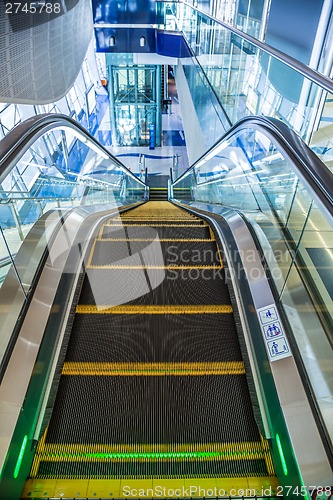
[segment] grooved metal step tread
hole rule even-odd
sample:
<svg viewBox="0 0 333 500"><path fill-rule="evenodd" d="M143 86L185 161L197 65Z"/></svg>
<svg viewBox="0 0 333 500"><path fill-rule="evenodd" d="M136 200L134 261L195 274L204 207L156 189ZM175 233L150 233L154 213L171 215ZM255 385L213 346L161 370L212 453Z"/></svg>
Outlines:
<svg viewBox="0 0 333 500"><path fill-rule="evenodd" d="M152 226L150 227L159 226L177 226L181 227L194 226L194 227L199 226L207 226L207 223L203 221L191 220L178 220L158 219L158 220L130 219L118 220L110 219L107 225L115 226L119 225L130 226L136 225L139 226L143 225L144 226Z"/></svg>
<svg viewBox="0 0 333 500"><path fill-rule="evenodd" d="M230 304L230 298L225 282L225 269L194 269L166 270L121 269L87 269L80 296L80 303L84 305L100 305L109 304L120 305L124 304L133 305L160 305L164 304L175 305L211 305Z"/></svg>
<svg viewBox="0 0 333 500"><path fill-rule="evenodd" d="M130 226L121 226L103 225L99 233L99 238L120 237L125 237L131 239L135 238L158 239L156 238L165 239L171 239L169 238L179 239L183 238L186 239L190 238L211 239L209 228L209 226L202 226L204 225L196 226L176 225L170 226L156 225L152 227L151 225L143 226L134 225Z"/></svg>
<svg viewBox="0 0 333 500"><path fill-rule="evenodd" d="M182 477L195 478L218 477L243 476L243 471L245 467L251 476L263 477L267 476L266 468L264 459L242 460L212 460L208 461L200 460L189 460L183 459L178 461L173 459L166 460L152 461L134 459L130 461L115 461L107 460L95 462L79 460L75 462L62 461L52 462L41 461L39 469L39 476L42 478L51 478L56 477L63 478L67 478L71 477L75 479L79 477L101 478L123 478L134 479L135 477L142 478L161 477L165 478L170 477Z"/></svg>
<svg viewBox="0 0 333 500"><path fill-rule="evenodd" d="M84 384L81 376L62 376L45 443L72 444L118 444L139 445L143 444L210 443L225 443L260 442L260 435L252 411L245 375L167 376L84 376Z"/></svg>
<svg viewBox="0 0 333 500"><path fill-rule="evenodd" d="M155 241L151 242L141 241L116 241L112 242L97 240L93 244L87 266L101 267L106 266L155 266L164 267L168 266L198 267L210 266L219 267L223 266L220 254L215 241L195 242L171 242Z"/></svg>
<svg viewBox="0 0 333 500"><path fill-rule="evenodd" d="M234 318L232 314L193 315L189 314L173 315L166 315L162 317L158 315L98 314L77 314L75 317L66 357L66 361L97 362L214 362L243 361L235 328Z"/></svg>

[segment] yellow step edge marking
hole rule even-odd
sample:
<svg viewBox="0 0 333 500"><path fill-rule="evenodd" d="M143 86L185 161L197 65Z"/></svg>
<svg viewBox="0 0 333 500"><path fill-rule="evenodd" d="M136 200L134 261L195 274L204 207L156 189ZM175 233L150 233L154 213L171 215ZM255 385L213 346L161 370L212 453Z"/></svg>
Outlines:
<svg viewBox="0 0 333 500"><path fill-rule="evenodd" d="M114 212L113 214L110 214L110 218L119 217L146 217L151 218L164 217L168 217L172 219L182 218L191 219L203 219L200 217L195 215L189 214L182 212L176 213L171 211L163 210L159 210L157 209L152 211L145 211L141 210L140 212L136 210L134 211L130 211L119 213Z"/></svg>
<svg viewBox="0 0 333 500"><path fill-rule="evenodd" d="M111 217L107 220L113 220L136 219L149 219L147 220L159 219L175 221L177 220L196 221L200 221L203 219L196 217L188 217L185 215L174 216L174 215L166 213L157 214L151 215L153 214L147 214L143 213L141 214L131 214L115 216Z"/></svg>
<svg viewBox="0 0 333 500"><path fill-rule="evenodd" d="M137 209L129 211L126 211L110 214L110 217L115 216L139 216L144 215L153 217L162 216L160 215L169 216L174 218L181 217L192 218L196 217L197 219L202 217L182 211L175 211L157 208L152 210L142 210L144 209L139 210Z"/></svg>
<svg viewBox="0 0 333 500"><path fill-rule="evenodd" d="M215 237L212 229L209 225L209 229L210 237L215 240Z"/></svg>
<svg viewBox="0 0 333 500"><path fill-rule="evenodd" d="M162 215L166 215L170 217L171 218L177 218L181 217L188 218L193 218L200 219L202 218L196 215L183 212L177 212L166 210L158 210L158 209L153 211L149 210L144 211L144 210L139 211L137 210L122 212L114 213L115 218L116 217L126 217L133 216L138 217L142 215L142 214L151 217L157 217Z"/></svg>
<svg viewBox="0 0 333 500"><path fill-rule="evenodd" d="M117 222L117 223L121 222L126 223L129 221L133 221L134 223L139 222L143 223L144 222L148 223L152 222L156 222L157 223L161 221L165 222L166 223L187 223L190 225L194 223L199 224L202 222L199 220L177 219L164 218L160 217L158 218L136 217L130 217L132 218L111 219L107 222L112 225L112 222Z"/></svg>
<svg viewBox="0 0 333 500"><path fill-rule="evenodd" d="M163 376L201 376L224 375L244 375L245 371L244 362L232 361L230 362L220 362L168 363L119 363L97 362L65 362L62 371L62 375L69 376Z"/></svg>
<svg viewBox="0 0 333 500"><path fill-rule="evenodd" d="M130 211L126 211L120 212L123 214L128 213L126 214L133 213L137 214L146 213L152 215L154 215L162 213L167 213L173 216L181 216L179 215L188 216L196 216L194 214L184 210L176 209L170 209L170 207L163 206L159 206L155 205L154 207L148 207L147 204L145 209L145 205L141 205L141 207L137 207L134 209Z"/></svg>
<svg viewBox="0 0 333 500"><path fill-rule="evenodd" d="M125 226L144 227L146 226L151 227L188 227L186 228L193 227L206 227L209 225L204 223L202 224L152 224L120 224L116 223L114 224L105 224L104 227L121 227Z"/></svg>
<svg viewBox="0 0 333 500"><path fill-rule="evenodd" d="M41 462L73 462L77 461L92 462L105 462L144 461L148 462L165 461L200 461L263 460L266 452L262 447L260 442L250 442L230 443L214 443L215 446L205 445L198 449L192 444L185 444L180 447L169 445L142 445L138 444L130 445L124 444L114 445L76 444L47 443L42 453L35 452Z"/></svg>
<svg viewBox="0 0 333 500"><path fill-rule="evenodd" d="M103 224L100 228L98 233L97 240L103 237L103 235L105 224Z"/></svg>
<svg viewBox="0 0 333 500"><path fill-rule="evenodd" d="M121 223L125 224L133 222L134 223L164 223L164 224L168 223L173 224L180 223L186 225L190 225L194 224L203 225L203 221L199 220L177 219L172 219L164 217L153 218L141 217L130 217L132 218L112 219L105 221L106 224Z"/></svg>
<svg viewBox="0 0 333 500"><path fill-rule="evenodd" d="M139 210L134 210L123 212L115 212L112 214L110 214L110 218L115 217L138 217L142 216L153 217L157 217L166 216L172 218L192 218L201 219L202 217L192 214L181 212L177 212L166 210L161 210L157 209L155 210L149 210L143 211L145 210L137 211Z"/></svg>
<svg viewBox="0 0 333 500"><path fill-rule="evenodd" d="M121 241L130 241L149 242L154 242L152 241L161 242L208 242L215 241L208 238L209 239L197 239L193 238L185 239L178 239L158 238L158 236L155 238L149 238L151 239L143 238L107 238L99 237L98 236L97 241L116 241L114 242Z"/></svg>
<svg viewBox="0 0 333 500"><path fill-rule="evenodd" d="M136 221L134 222L141 221L141 222L148 221L146 222L154 221L158 222L159 221L163 221L172 223L177 222L198 223L202 222L200 220L190 219L174 219L167 217L156 217L152 218L148 217L128 217L126 218L117 218L111 219L110 218L109 223L113 222L117 222Z"/></svg>
<svg viewBox="0 0 333 500"><path fill-rule="evenodd" d="M92 305L78 305L76 308L76 314L179 314L231 314L233 310L231 305L144 305L146 306L138 305L119 305L115 306L105 305L100 305L96 306Z"/></svg>
<svg viewBox="0 0 333 500"><path fill-rule="evenodd" d="M267 471L270 475L275 475L275 472L272 458L269 447L268 441L261 435L260 435L262 447L264 451L264 458Z"/></svg>
<svg viewBox="0 0 333 500"><path fill-rule="evenodd" d="M148 211L152 211L161 210L166 211L181 212L181 211L185 212L186 211L166 200L151 200L148 202L140 205L134 208L133 207L133 211L139 211L143 210Z"/></svg>
<svg viewBox="0 0 333 500"><path fill-rule="evenodd" d="M36 477L38 473L40 462L40 455L44 454L46 436L47 438L48 427L47 427L38 443L36 453L35 453L30 473L31 477Z"/></svg>
<svg viewBox="0 0 333 500"><path fill-rule="evenodd" d="M91 266L91 264L93 256L94 253L97 240L98 239L95 239L92 245L89 255L87 263L87 266L85 267L90 268Z"/></svg>
<svg viewBox="0 0 333 500"><path fill-rule="evenodd" d="M66 479L27 479L21 498L69 498L73 499L92 498L145 498L149 499L161 497L174 499L181 498L209 498L213 492L214 497L257 497L268 496L275 497L279 483L277 478L265 476L259 477L235 477L231 478L213 477L204 477L197 476L182 478L172 478L165 476L157 478L132 476L127 478L110 478L102 479L98 477L94 478Z"/></svg>
<svg viewBox="0 0 333 500"><path fill-rule="evenodd" d="M114 217L108 220L132 220L130 219L137 220L156 220L177 221L188 221L192 222L201 221L201 219L192 217L187 217L187 218L182 216L180 217L170 217L170 215L166 215L163 217L162 215L156 216L136 215L138 216L130 216Z"/></svg>
<svg viewBox="0 0 333 500"><path fill-rule="evenodd" d="M106 444L100 443L90 443L86 444L80 443L72 444L44 443L43 453L55 453L57 447L64 453L73 453L76 451L81 454L86 452L99 453L127 453L138 452L143 453L196 452L219 452L224 453L230 451L237 453L245 453L250 450L253 453L261 453L263 456L266 452L261 441L245 441L241 442L183 443L168 443L164 444L144 443L129 444L125 443Z"/></svg>
<svg viewBox="0 0 333 500"><path fill-rule="evenodd" d="M136 224L140 222L140 225L147 224L145 225L152 224L161 223L162 220L165 224L171 225L174 225L180 223L185 223L190 226L193 225L204 225L199 221L190 220L192 221L182 219L178 220L171 220L169 219L167 220L163 218L150 219L146 218L130 218L126 219L114 219L107 222L106 224L111 226L117 224L122 223L122 225L131 223Z"/></svg>
<svg viewBox="0 0 333 500"><path fill-rule="evenodd" d="M165 220L184 220L195 221L199 221L203 220L198 217L185 217L184 215L180 215L179 217L172 216L169 214L153 215L132 215L128 214L126 215L121 215L113 217L112 216L110 220L114 220L135 219L143 219L152 220L156 219L156 220L160 219Z"/></svg>
<svg viewBox="0 0 333 500"><path fill-rule="evenodd" d="M217 242L216 243L217 251L220 264L221 264L222 267L223 265L222 257L221 255L219 246Z"/></svg>
<svg viewBox="0 0 333 500"><path fill-rule="evenodd" d="M211 238L213 238L216 242L217 251L220 264L223 265L222 257L221 254L220 249L218 243L215 239L214 233L211 227L209 225L209 231Z"/></svg>
<svg viewBox="0 0 333 500"><path fill-rule="evenodd" d="M87 269L168 269L172 270L189 269L223 269L223 266L219 266L201 265L196 266L188 265L190 266L180 265L181 266L173 265L162 266L152 265L95 265L90 265L90 257L87 264Z"/></svg>

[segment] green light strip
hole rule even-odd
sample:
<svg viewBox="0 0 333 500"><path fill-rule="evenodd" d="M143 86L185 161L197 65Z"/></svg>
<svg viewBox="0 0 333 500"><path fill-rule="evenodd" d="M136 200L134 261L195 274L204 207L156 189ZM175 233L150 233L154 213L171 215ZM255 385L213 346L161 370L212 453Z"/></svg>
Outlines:
<svg viewBox="0 0 333 500"><path fill-rule="evenodd" d="M236 458L254 455L244 451L242 452L142 452L112 453L50 453L44 456L43 459L47 457L68 458L72 459L79 458L108 459L128 459L149 458L147 459L156 458L215 458L234 457Z"/></svg>
<svg viewBox="0 0 333 500"><path fill-rule="evenodd" d="M288 474L288 470L282 447L279 435L277 433L276 435L276 441L278 449L280 456L280 458L284 474L286 477Z"/></svg>
<svg viewBox="0 0 333 500"><path fill-rule="evenodd" d="M210 457L218 457L220 454L217 452L154 452L132 452L128 453L99 453L95 454L93 453L84 455L89 458L126 458L124 459L132 458L136 459L137 458L187 458Z"/></svg>
<svg viewBox="0 0 333 500"><path fill-rule="evenodd" d="M23 458L23 457L28 440L28 436L26 435L25 435L23 440L18 458L16 464L14 471L14 478L16 479L18 476L21 466Z"/></svg>

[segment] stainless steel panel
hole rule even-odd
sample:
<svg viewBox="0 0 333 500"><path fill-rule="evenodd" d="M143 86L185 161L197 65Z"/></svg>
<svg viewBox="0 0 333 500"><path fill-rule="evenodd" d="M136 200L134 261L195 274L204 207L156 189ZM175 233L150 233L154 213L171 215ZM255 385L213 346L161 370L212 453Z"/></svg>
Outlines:
<svg viewBox="0 0 333 500"><path fill-rule="evenodd" d="M101 214L85 234L85 239L82 250L89 242L90 238L103 218L109 218L113 213L118 214L116 203L108 206L78 207L72 210L61 227L48 234L48 238L51 242L47 261L42 271L29 308L25 316L19 336L16 342L4 376L0 389L1 444L0 453L0 466L3 466L15 427L25 396L35 364L44 331L62 273L67 272L65 268L68 256L74 242L81 227L89 218L93 214ZM83 257L79 251L76 265L81 265Z"/></svg>
<svg viewBox="0 0 333 500"><path fill-rule="evenodd" d="M300 375L293 357L289 357L269 364L274 380L277 392L296 458L305 485L333 485L333 473L326 454ZM265 271L261 263L261 259L249 230L244 221L237 212L221 207L192 202L187 208L196 208L221 215L225 220L231 229L239 251L239 255L251 290L254 305L257 309L275 302ZM224 236L215 220L210 219L224 242ZM229 256L228 265L233 267L233 258ZM251 251L251 261L245 258ZM227 243L225 249L227 256L229 249ZM233 281L237 291L237 280ZM241 290L237 292L241 297Z"/></svg>

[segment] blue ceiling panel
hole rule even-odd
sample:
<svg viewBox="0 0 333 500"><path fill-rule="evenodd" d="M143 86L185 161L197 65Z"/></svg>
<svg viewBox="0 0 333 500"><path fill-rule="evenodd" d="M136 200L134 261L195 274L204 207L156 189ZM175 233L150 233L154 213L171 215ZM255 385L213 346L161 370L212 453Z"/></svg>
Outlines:
<svg viewBox="0 0 333 500"><path fill-rule="evenodd" d="M121 1L111 0L92 0L94 23L126 24L156 24L162 21L158 18L156 4L156 0L125 0Z"/></svg>
<svg viewBox="0 0 333 500"><path fill-rule="evenodd" d="M163 30L156 30L156 52L161 55L179 58L186 57L191 57L191 53L185 40L182 34L177 32L167 32Z"/></svg>
<svg viewBox="0 0 333 500"><path fill-rule="evenodd" d="M96 49L97 52L112 53L156 53L160 55L178 58L191 57L191 52L181 33L161 30L153 28L139 27L121 27L95 27Z"/></svg>
<svg viewBox="0 0 333 500"><path fill-rule="evenodd" d="M95 28L96 48L96 52L123 53L156 53L155 28L105 28L101 27L99 28ZM144 45L140 45L140 39L144 36ZM113 39L114 45L110 44L111 36Z"/></svg>

